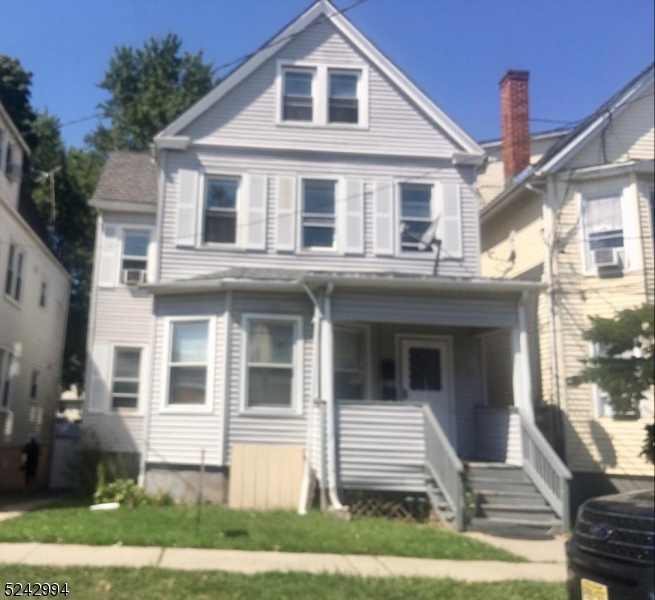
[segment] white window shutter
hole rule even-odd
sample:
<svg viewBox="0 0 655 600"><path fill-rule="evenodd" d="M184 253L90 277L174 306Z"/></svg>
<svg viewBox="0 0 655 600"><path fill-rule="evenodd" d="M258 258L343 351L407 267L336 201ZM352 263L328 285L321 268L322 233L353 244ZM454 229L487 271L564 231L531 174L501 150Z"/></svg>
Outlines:
<svg viewBox="0 0 655 600"><path fill-rule="evenodd" d="M443 224L441 228L442 234L442 248L446 258L462 258L463 254L461 213L461 193L460 186L456 184L442 184L441 186L435 186L435 189L441 187L442 193L441 206L441 220Z"/></svg>
<svg viewBox="0 0 655 600"><path fill-rule="evenodd" d="M195 170L181 169L179 173L179 190L177 220L177 227L176 246L195 246L197 241L197 213L199 201L198 184L198 174Z"/></svg>
<svg viewBox="0 0 655 600"><path fill-rule="evenodd" d="M281 176L278 179L277 202L276 250L280 251L291 251L295 250L296 198L296 181L295 177Z"/></svg>
<svg viewBox="0 0 655 600"><path fill-rule="evenodd" d="M374 197L375 214L374 217L374 247L376 255L393 255L396 232L399 228L394 221L393 198L393 183L390 181L377 181L375 186Z"/></svg>
<svg viewBox="0 0 655 600"><path fill-rule="evenodd" d="M638 210L638 201L633 192L634 188L631 186L624 188L621 198L621 214L623 229L625 256L625 268L628 270L638 270L641 266L641 252L642 248L641 243L640 220Z"/></svg>
<svg viewBox="0 0 655 600"><path fill-rule="evenodd" d="M147 257L148 260L147 265L147 283L151 283L155 281L156 277L157 251L157 245L156 236L153 229L150 236L150 241L148 246Z"/></svg>
<svg viewBox="0 0 655 600"><path fill-rule="evenodd" d="M106 408L109 395L109 387L111 379L109 372L110 354L111 346L107 343L98 342L94 344L91 358L91 365L90 370L91 380L88 395L88 407L90 412L103 412Z"/></svg>
<svg viewBox="0 0 655 600"><path fill-rule="evenodd" d="M342 219L339 225L341 229L340 239L342 240L342 252L349 254L364 254L364 188L363 181L359 180L347 180L343 189L343 193L345 196L342 200Z"/></svg>
<svg viewBox="0 0 655 600"><path fill-rule="evenodd" d="M119 228L113 225L103 224L102 229L102 235L99 261L100 259L99 272L99 287L116 287L118 280L118 266L120 247L118 238L119 232Z"/></svg>
<svg viewBox="0 0 655 600"><path fill-rule="evenodd" d="M267 193L268 177L259 175L251 175L249 178L249 184L246 188L246 207L244 220L245 234L245 245L248 249L259 250L266 250L267 216Z"/></svg>

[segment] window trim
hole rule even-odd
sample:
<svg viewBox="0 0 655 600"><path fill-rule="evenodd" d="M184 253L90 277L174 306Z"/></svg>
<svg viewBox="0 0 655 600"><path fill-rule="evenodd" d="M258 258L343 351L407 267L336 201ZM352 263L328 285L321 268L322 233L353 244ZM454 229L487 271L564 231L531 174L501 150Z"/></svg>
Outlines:
<svg viewBox="0 0 655 600"><path fill-rule="evenodd" d="M215 390L214 380L216 349L216 315L200 314L198 315L173 316L163 317L164 335L162 370L162 385L160 407L160 413L189 414L208 414L214 412ZM203 321L208 322L207 366L205 400L204 404L191 405L187 404L183 405L169 404L170 360L172 348L172 332L174 323L193 322L198 322Z"/></svg>
<svg viewBox="0 0 655 600"><path fill-rule="evenodd" d="M201 169L199 172L199 183L198 188L200 196L198 202L200 209L196 211L196 239L195 248L199 250L205 250L209 249L234 251L243 249L242 246L243 234L240 227L240 215L243 215L246 205L248 178L249 174L242 171L233 170L234 169ZM236 208L236 234L234 243L204 242L204 221L207 187L209 179L217 179L236 180L239 184L237 189Z"/></svg>
<svg viewBox="0 0 655 600"><path fill-rule="evenodd" d="M622 257L621 272L628 273L625 238L625 215L623 209L623 198L625 191L623 186L616 184L599 193L586 193L582 191L577 191L578 199L578 210L579 218L578 231L580 250L581 270L583 275L589 277L599 277L599 273L597 268L589 264L588 258L589 248L589 242L585 224L585 202L596 199L615 196L618 198L622 222L622 230L624 233L624 246L616 250L622 250Z"/></svg>
<svg viewBox="0 0 655 600"><path fill-rule="evenodd" d="M416 182L410 180L400 179L395 179L393 188L394 198L393 204L394 208L395 241L394 245L395 249L395 256L399 258L434 262L436 258L436 251L429 252L427 251L420 252L420 251L415 252L403 250L402 245L402 235L400 231L402 212L402 186L405 184L413 184L430 186L432 190L431 201L431 211L434 210L435 202L435 191L440 182L436 180L423 180ZM442 253L439 261L449 260L449 257ZM443 226L442 219L440 219L439 230ZM434 220L439 215L431 213Z"/></svg>
<svg viewBox="0 0 655 600"><path fill-rule="evenodd" d="M145 406L147 399L148 379L147 375L148 371L148 347L146 344L114 342L110 346L110 352L108 376L109 385L108 388L108 397L104 412L106 414L121 416L142 416L145 412ZM115 410L113 407L113 393L114 371L117 350L124 350L130 350L138 349L141 353L139 371L139 391L137 399L137 406L134 410L128 409Z"/></svg>
<svg viewBox="0 0 655 600"><path fill-rule="evenodd" d="M304 321L302 315L292 314L266 313L243 313L241 320L241 356L239 414L245 416L263 416L302 417L304 412L304 372L303 367L304 345ZM293 322L295 329L295 335L292 359L292 394L291 403L288 408L278 407L248 407L248 343L249 321L282 321Z"/></svg>
<svg viewBox="0 0 655 600"><path fill-rule="evenodd" d="M280 67L280 78L279 106L278 118L280 123L287 124L293 124L302 126L313 125L316 121L318 106L317 89L318 71L316 66L310 65L304 65L300 63L285 64ZM294 73L311 74L312 119L308 120L296 120L284 118L285 95L285 79L286 73Z"/></svg>
<svg viewBox="0 0 655 600"><path fill-rule="evenodd" d="M345 180L341 177L337 177L325 175L302 174L298 178L298 183L296 184L297 204L298 208L296 218L297 222L296 231L296 242L297 254L340 254L339 234L342 227L341 211L344 204L341 197L342 192L345 188ZM305 247L303 243L304 233L304 182L308 180L326 181L335 182L335 201L334 224L334 239L332 247L309 246Z"/></svg>
<svg viewBox="0 0 655 600"><path fill-rule="evenodd" d="M365 353L364 358L364 370L365 374L364 397L363 401L372 400L373 388L372 357L371 336L371 328L370 324L351 323L341 323L333 325L333 334L338 331L359 332L363 332L364 336ZM333 378L337 370L334 366ZM335 397L335 402L340 400Z"/></svg>
<svg viewBox="0 0 655 600"><path fill-rule="evenodd" d="M370 70L368 65L364 63L336 63L324 64L308 61L278 60L277 64L275 116L274 121L276 126L285 127L324 129L369 130L370 96ZM312 90L313 98L313 121L287 121L283 119L283 105L284 83L283 76L285 69L295 69L302 70L314 69L314 74ZM358 123L329 123L329 72L359 72L358 91L359 109Z"/></svg>

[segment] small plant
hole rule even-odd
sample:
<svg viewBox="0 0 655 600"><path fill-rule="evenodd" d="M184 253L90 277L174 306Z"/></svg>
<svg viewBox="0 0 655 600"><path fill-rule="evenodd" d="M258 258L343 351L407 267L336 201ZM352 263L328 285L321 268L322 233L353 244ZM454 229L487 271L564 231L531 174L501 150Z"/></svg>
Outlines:
<svg viewBox="0 0 655 600"><path fill-rule="evenodd" d="M136 482L132 479L127 478L117 479L108 483L107 484L104 465L102 463L98 465L96 478L98 483L93 498L96 504L116 502L123 506L130 508L134 508L142 506L173 506L175 503L171 495L167 492L161 491L154 495L148 495L142 487L138 486Z"/></svg>

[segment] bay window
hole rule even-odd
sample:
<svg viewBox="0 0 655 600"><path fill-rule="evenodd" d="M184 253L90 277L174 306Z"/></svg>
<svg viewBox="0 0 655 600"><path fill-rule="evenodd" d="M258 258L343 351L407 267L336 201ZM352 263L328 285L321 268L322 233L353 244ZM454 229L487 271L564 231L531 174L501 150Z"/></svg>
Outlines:
<svg viewBox="0 0 655 600"><path fill-rule="evenodd" d="M244 316L243 328L244 334L244 390L242 408L246 410L300 412L301 398L302 394L301 381L300 347L301 321L300 317L274 316L251 316Z"/></svg>
<svg viewBox="0 0 655 600"><path fill-rule="evenodd" d="M213 324L210 319L197 318L199 319L173 319L169 321L169 339L167 367L168 382L167 397L167 404L171 407L201 407L207 405L210 397L209 388L211 377L212 336Z"/></svg>

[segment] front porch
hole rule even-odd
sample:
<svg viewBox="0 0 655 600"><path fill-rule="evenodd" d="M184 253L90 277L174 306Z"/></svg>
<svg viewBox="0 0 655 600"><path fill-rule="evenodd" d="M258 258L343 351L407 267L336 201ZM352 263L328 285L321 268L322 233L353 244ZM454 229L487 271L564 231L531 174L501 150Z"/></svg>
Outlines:
<svg viewBox="0 0 655 600"><path fill-rule="evenodd" d="M566 527L568 472L533 423L532 399L525 318L521 297L451 295L350 293L345 290L323 298L319 346L320 350L319 395L324 401L325 436L318 447L326 448L325 461L317 465L319 478L330 489L332 504L339 504L338 489L425 493L446 524L460 530L466 528L464 500L467 491L475 490L467 479L465 463L490 463L509 466L504 475L513 480L508 488L526 486L516 494L544 504L528 512L541 512L548 527L558 523ZM484 339L488 334L505 331L512 349L503 376L510 380L511 397L489 403L487 384L489 377L484 357ZM490 512L505 505L488 506Z"/></svg>

